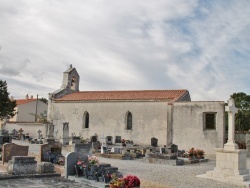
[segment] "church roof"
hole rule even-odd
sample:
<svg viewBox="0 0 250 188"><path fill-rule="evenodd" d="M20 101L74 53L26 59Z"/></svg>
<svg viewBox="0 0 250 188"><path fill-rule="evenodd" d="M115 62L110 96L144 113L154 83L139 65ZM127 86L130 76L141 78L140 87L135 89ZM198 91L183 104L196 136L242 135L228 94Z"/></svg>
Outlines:
<svg viewBox="0 0 250 188"><path fill-rule="evenodd" d="M188 90L134 90L130 91L90 91L76 92L62 96L61 98L55 99L55 101L102 101L131 100L166 100L170 102L171 103L177 101L181 98L186 94L190 95L189 94Z"/></svg>
<svg viewBox="0 0 250 188"><path fill-rule="evenodd" d="M17 99L16 101L16 105L20 105L25 104L31 102L36 101L36 99Z"/></svg>

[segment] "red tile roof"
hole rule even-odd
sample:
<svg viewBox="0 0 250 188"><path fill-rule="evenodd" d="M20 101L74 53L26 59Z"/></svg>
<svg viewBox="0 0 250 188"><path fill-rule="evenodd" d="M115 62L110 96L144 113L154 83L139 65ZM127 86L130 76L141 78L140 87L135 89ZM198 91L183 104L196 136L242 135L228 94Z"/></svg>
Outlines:
<svg viewBox="0 0 250 188"><path fill-rule="evenodd" d="M36 101L36 99L17 99L16 102L17 105L20 105L25 104L31 102Z"/></svg>
<svg viewBox="0 0 250 188"><path fill-rule="evenodd" d="M189 92L186 90L135 90L133 91L90 91L76 92L60 97L62 98L55 99L55 101L101 101L120 100L166 100L172 102L176 101L177 100Z"/></svg>

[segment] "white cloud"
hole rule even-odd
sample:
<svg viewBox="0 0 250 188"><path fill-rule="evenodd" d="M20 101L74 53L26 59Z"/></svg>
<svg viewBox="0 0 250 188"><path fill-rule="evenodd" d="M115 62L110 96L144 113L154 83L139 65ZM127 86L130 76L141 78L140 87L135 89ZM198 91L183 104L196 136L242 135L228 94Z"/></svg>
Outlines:
<svg viewBox="0 0 250 188"><path fill-rule="evenodd" d="M0 73L15 89L15 80L20 82L23 90L36 93L46 93L52 92L60 87L62 83L62 72L66 70L71 63L76 67L81 77L81 90L146 89L189 89L193 100L227 100L230 94L237 91L250 92L243 80L249 80L247 71L248 65L243 63L249 58L249 23L250 9L248 1L233 1L227 2L209 1L159 0L155 1L143 0L128 1L104 0L100 1L90 0L82 1L40 0L36 1L22 0L14 1L0 0L0 24L5 26L0 30ZM43 88L41 92L39 86Z"/></svg>

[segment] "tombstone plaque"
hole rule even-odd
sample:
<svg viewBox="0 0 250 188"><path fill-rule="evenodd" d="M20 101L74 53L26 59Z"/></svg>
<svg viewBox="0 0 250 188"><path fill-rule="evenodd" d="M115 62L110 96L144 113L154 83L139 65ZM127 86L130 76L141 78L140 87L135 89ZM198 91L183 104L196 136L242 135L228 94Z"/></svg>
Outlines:
<svg viewBox="0 0 250 188"><path fill-rule="evenodd" d="M115 143L122 143L122 141L121 136L116 136L115 139Z"/></svg>
<svg viewBox="0 0 250 188"><path fill-rule="evenodd" d="M152 139L151 137L151 146L156 147L157 147L158 139L157 140L154 136Z"/></svg>

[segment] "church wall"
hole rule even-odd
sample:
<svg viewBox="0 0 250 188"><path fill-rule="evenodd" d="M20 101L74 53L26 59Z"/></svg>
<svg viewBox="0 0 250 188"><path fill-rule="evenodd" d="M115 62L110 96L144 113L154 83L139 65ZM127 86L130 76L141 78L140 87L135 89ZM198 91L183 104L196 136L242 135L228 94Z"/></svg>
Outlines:
<svg viewBox="0 0 250 188"><path fill-rule="evenodd" d="M222 148L224 143L224 131L225 123L224 119L225 114L224 107L224 102L176 102L173 106L173 143L178 145L179 150L188 150L192 147L202 149L208 154L215 154L215 148ZM216 129L205 129L204 124L204 113L211 112L216 113Z"/></svg>
<svg viewBox="0 0 250 188"><path fill-rule="evenodd" d="M127 101L125 102L77 102L53 103L52 114L53 123L55 126L55 130L58 130L58 135L62 135L62 122L69 122L69 128L70 136L73 132L77 135L81 134L85 138L89 138L94 135L97 134L99 138L103 136L113 136L113 141L117 135L125 139L133 140L135 144L151 145L151 138L154 137L158 139L158 145L167 145L167 117L168 109L167 111L168 103L166 102L154 102L148 101L140 102L135 101L131 102ZM132 126L133 126L132 130L126 130L126 115L129 110L132 114L133 120ZM86 110L89 114L89 129L83 129L83 115Z"/></svg>

